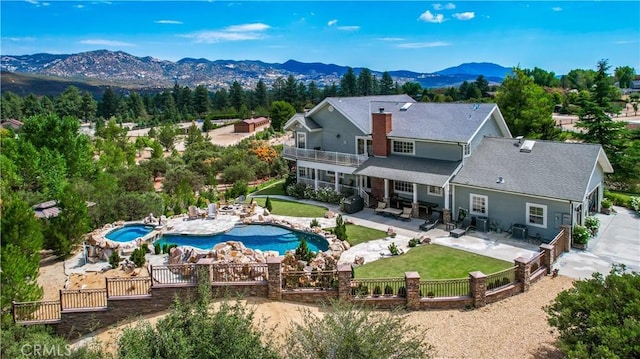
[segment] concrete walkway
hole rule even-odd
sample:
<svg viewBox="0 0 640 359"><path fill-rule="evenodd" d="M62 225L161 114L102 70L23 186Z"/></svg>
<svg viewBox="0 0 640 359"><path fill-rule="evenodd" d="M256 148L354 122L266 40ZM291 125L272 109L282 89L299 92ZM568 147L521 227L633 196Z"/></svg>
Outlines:
<svg viewBox="0 0 640 359"><path fill-rule="evenodd" d="M511 262L518 257L529 258L539 252L537 245L510 238L510 234L485 233L474 231L459 238L452 238L442 225L428 232L420 231L419 226L425 220L412 218L409 222L375 214L374 210L368 208L353 214L343 214L343 219L356 224L385 231L391 226L397 233L397 237L361 243L342 253L341 262L353 263L356 256L364 257L366 263L389 255L388 245L393 242L407 253L409 239L427 236L435 243ZM622 207L614 207L616 212L609 215L598 214L601 224L600 230L597 236L590 240L587 251L574 249L562 255L554 265L562 275L578 279L590 278L593 272L608 274L613 264L618 263L625 264L629 270L640 272L640 217L632 211ZM339 206L310 200L298 200L285 196L269 196L273 198L280 198L325 207L340 214Z"/></svg>

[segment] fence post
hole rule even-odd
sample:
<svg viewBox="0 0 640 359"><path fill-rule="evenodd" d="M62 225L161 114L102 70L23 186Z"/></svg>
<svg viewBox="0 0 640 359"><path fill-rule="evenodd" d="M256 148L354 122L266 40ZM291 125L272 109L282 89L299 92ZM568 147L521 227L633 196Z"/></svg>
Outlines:
<svg viewBox="0 0 640 359"><path fill-rule="evenodd" d="M11 310L12 314L13 322L16 323L16 319L15 306L16 303L15 300L12 300L12 306Z"/></svg>
<svg viewBox="0 0 640 359"><path fill-rule="evenodd" d="M543 264L546 268L546 274L550 274L551 272L551 268L555 260L556 255L555 250L555 246L548 244L545 243L540 245L540 249L542 250L543 254L542 259L541 257L542 266Z"/></svg>
<svg viewBox="0 0 640 359"><path fill-rule="evenodd" d="M281 265L283 257L271 257L267 259L268 273L268 299L273 300L282 300L282 276Z"/></svg>
<svg viewBox="0 0 640 359"><path fill-rule="evenodd" d="M63 309L62 293L62 292L61 288L59 291L59 295L60 311L64 310Z"/></svg>
<svg viewBox="0 0 640 359"><path fill-rule="evenodd" d="M524 257L519 257L514 260L515 266L517 266L515 273L516 280L522 283L522 292L528 292L530 285L530 270L531 266L528 263L529 259L523 258Z"/></svg>
<svg viewBox="0 0 640 359"><path fill-rule="evenodd" d="M149 264L148 269L150 280L151 281L150 288L153 287L154 280L153 279L153 265Z"/></svg>
<svg viewBox="0 0 640 359"><path fill-rule="evenodd" d="M482 307L486 305L486 280L487 276L480 271L469 272L470 290L474 308L478 308Z"/></svg>
<svg viewBox="0 0 640 359"><path fill-rule="evenodd" d="M109 282L107 277L105 277L105 283L106 293L106 297L109 298Z"/></svg>
<svg viewBox="0 0 640 359"><path fill-rule="evenodd" d="M342 301L351 301L351 283L352 269L351 264L344 263L339 265L337 269L338 273L338 299Z"/></svg>
<svg viewBox="0 0 640 359"><path fill-rule="evenodd" d="M420 288L419 290L420 282L420 276L418 272L405 272L406 301L407 309L412 310L416 310L420 309Z"/></svg>

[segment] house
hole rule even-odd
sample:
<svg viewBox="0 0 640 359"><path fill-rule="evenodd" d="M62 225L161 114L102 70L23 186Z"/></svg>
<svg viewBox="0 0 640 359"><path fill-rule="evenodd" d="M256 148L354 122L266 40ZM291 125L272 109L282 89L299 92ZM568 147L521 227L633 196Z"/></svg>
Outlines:
<svg viewBox="0 0 640 359"><path fill-rule="evenodd" d="M234 132L239 133L248 133L255 132L259 127L269 125L270 123L269 119L265 117L260 117L256 118L247 119L243 120L234 124Z"/></svg>
<svg viewBox="0 0 640 359"><path fill-rule="evenodd" d="M582 224L587 215L600 211L600 202L603 197L605 174L614 172L601 145L590 144L502 138L484 138L452 181L452 208L462 209L470 215L483 219L497 228L517 230L513 235L525 238L529 236L545 239L552 239L558 232L561 225Z"/></svg>
<svg viewBox="0 0 640 359"><path fill-rule="evenodd" d="M13 119L4 119L0 124L1 127L4 128L13 130L14 132L18 132L21 128L23 126L23 122Z"/></svg>
<svg viewBox="0 0 640 359"><path fill-rule="evenodd" d="M598 209L602 194L604 174L611 172L611 166L600 146L536 141L527 158L518 146L513 156L507 156L495 143L513 150L515 141L531 144L523 139L513 139L497 104L425 103L417 102L407 95L344 97L328 97L305 114L295 114L283 127L294 133L294 141L283 146L283 157L296 162L297 181L316 188L325 187L362 197L367 207L376 206L378 201L395 208L411 208L412 217L423 217L434 211L441 212L444 223L458 219L458 209L471 210L473 218L486 225L500 223L501 228L510 229L509 225L534 223L530 234L553 238L557 220L554 216L560 214L559 223L580 223L589 209ZM542 191L549 183L555 184L547 192ZM541 212L544 219L532 215ZM485 174L476 178L476 172ZM484 197L484 211L481 201Z"/></svg>

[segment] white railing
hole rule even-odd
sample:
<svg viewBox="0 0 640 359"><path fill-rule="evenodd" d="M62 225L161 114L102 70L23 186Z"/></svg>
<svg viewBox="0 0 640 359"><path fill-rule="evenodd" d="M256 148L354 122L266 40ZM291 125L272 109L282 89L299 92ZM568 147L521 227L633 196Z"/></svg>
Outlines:
<svg viewBox="0 0 640 359"><path fill-rule="evenodd" d="M283 157L288 159L307 160L317 162L327 163L346 166L356 167L363 163L368 157L367 155L358 155L346 153L299 148L292 146L284 146L283 151Z"/></svg>
<svg viewBox="0 0 640 359"><path fill-rule="evenodd" d="M365 208L369 208L370 205L369 200L369 195L366 191L365 188L361 187L359 192L360 198L361 196L364 200L364 204Z"/></svg>

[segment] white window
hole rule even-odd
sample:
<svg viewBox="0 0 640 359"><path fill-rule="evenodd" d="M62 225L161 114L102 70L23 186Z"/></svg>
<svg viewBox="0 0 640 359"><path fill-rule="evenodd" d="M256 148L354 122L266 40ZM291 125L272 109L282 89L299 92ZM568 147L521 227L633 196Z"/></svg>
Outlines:
<svg viewBox="0 0 640 359"><path fill-rule="evenodd" d="M399 192L412 194L413 192L413 184L409 182L401 181L394 181L394 188L395 192Z"/></svg>
<svg viewBox="0 0 640 359"><path fill-rule="evenodd" d="M392 151L393 153L414 154L414 142L404 141L400 141L394 140L393 142Z"/></svg>
<svg viewBox="0 0 640 359"><path fill-rule="evenodd" d="M533 226L544 228L547 228L546 214L547 212L547 206L533 203L526 203L526 210L527 224Z"/></svg>
<svg viewBox="0 0 640 359"><path fill-rule="evenodd" d="M326 171L326 175L332 179L335 179L335 175L336 175L335 171ZM344 178L344 173L339 173L339 178Z"/></svg>
<svg viewBox="0 0 640 359"><path fill-rule="evenodd" d="M300 132L298 133L297 134L297 148L304 149L306 148L306 133L302 133Z"/></svg>
<svg viewBox="0 0 640 359"><path fill-rule="evenodd" d="M466 157L470 155L470 148L469 144L464 144L463 147L463 156Z"/></svg>
<svg viewBox="0 0 640 359"><path fill-rule="evenodd" d="M306 178L307 176L307 168L305 167L299 167L298 170L298 176L301 177Z"/></svg>
<svg viewBox="0 0 640 359"><path fill-rule="evenodd" d="M427 189L427 191L429 195L438 196L442 196L442 187L434 186L428 186Z"/></svg>
<svg viewBox="0 0 640 359"><path fill-rule="evenodd" d="M487 216L488 210L488 198L489 197L475 194L470 194L470 213L473 214L483 216Z"/></svg>

